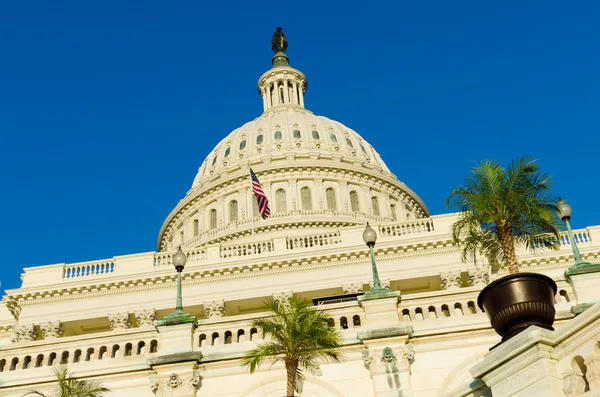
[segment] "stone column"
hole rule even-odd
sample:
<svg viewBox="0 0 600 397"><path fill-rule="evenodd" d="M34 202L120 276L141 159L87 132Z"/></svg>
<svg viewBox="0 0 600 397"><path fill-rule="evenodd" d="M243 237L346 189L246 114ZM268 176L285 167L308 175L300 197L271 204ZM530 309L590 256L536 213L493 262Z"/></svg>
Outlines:
<svg viewBox="0 0 600 397"><path fill-rule="evenodd" d="M292 85L292 98L293 96L292 102L293 104L298 105L298 88L297 81L295 80L293 80Z"/></svg>
<svg viewBox="0 0 600 397"><path fill-rule="evenodd" d="M267 84L266 87L266 92L267 108L271 108L272 106L272 86L271 84Z"/></svg>
<svg viewBox="0 0 600 397"><path fill-rule="evenodd" d="M290 102L288 86L288 80L286 77L283 81L284 93L284 103L289 104Z"/></svg>
<svg viewBox="0 0 600 397"><path fill-rule="evenodd" d="M302 81L300 81L299 89L298 94L299 98L300 106L304 107L304 98L303 94L304 88L304 82Z"/></svg>
<svg viewBox="0 0 600 397"><path fill-rule="evenodd" d="M278 81L274 81L273 86L274 87L273 92L273 97L274 105L276 105L280 104L279 91Z"/></svg>
<svg viewBox="0 0 600 397"><path fill-rule="evenodd" d="M262 98L263 100L263 109L266 111L268 107L267 104L267 100L265 87L263 85L260 89Z"/></svg>

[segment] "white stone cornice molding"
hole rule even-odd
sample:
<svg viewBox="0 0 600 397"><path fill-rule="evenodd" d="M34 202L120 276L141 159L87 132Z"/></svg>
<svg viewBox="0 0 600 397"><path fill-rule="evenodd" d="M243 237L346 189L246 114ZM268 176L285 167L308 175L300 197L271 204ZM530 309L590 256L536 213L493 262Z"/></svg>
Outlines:
<svg viewBox="0 0 600 397"><path fill-rule="evenodd" d="M475 267L468 270L468 274L471 286L478 287L483 287L490 283L490 273L488 267Z"/></svg>
<svg viewBox="0 0 600 397"><path fill-rule="evenodd" d="M204 305L205 313L207 318L220 318L225 316L225 308L223 300L215 300L210 302L205 302Z"/></svg>
<svg viewBox="0 0 600 397"><path fill-rule="evenodd" d="M285 291L287 292L281 292L274 294L273 295L273 301L279 304L284 304L286 305L290 303L293 297L293 292L289 291Z"/></svg>
<svg viewBox="0 0 600 397"><path fill-rule="evenodd" d="M14 326L12 339L13 343L28 341L33 341L35 338L35 329L34 324L18 324Z"/></svg>
<svg viewBox="0 0 600 397"><path fill-rule="evenodd" d="M43 339L54 339L62 337L63 333L63 329L62 324L58 321L51 321L46 323L40 324L40 328L41 334Z"/></svg>
<svg viewBox="0 0 600 397"><path fill-rule="evenodd" d="M585 380L583 374L577 369L575 369L563 374L563 385L562 389L566 397L570 397L583 396L585 392Z"/></svg>
<svg viewBox="0 0 600 397"><path fill-rule="evenodd" d="M461 271L459 270L457 271L453 271L441 273L440 274L443 289L450 290L461 288L462 284Z"/></svg>
<svg viewBox="0 0 600 397"><path fill-rule="evenodd" d="M185 397L194 397L196 394L199 387L201 378L198 371L194 370L190 375L179 375L175 373L166 378L154 375L150 377L150 387L152 392L158 397L178 396Z"/></svg>
<svg viewBox="0 0 600 397"><path fill-rule="evenodd" d="M141 311L137 311L134 313L136 321L138 327L153 327L156 319L156 313L155 309L146 309Z"/></svg>
<svg viewBox="0 0 600 397"><path fill-rule="evenodd" d="M357 283L353 283L342 285L342 289L344 294L354 294L363 293L364 291L363 283L359 282L355 282Z"/></svg>
<svg viewBox="0 0 600 397"><path fill-rule="evenodd" d="M131 326L129 318L129 313L127 312L123 312L125 313L119 313L107 315L110 323L110 326L112 330L118 330L127 329Z"/></svg>

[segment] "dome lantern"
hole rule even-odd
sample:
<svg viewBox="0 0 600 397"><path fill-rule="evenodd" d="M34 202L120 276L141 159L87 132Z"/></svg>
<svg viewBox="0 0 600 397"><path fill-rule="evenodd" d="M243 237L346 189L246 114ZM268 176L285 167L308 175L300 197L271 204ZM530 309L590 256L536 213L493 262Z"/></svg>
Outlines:
<svg viewBox="0 0 600 397"><path fill-rule="evenodd" d="M258 90L263 100L264 112L280 110L286 110L290 108L304 109L304 96L307 86L307 81L305 76L299 71L289 66L289 59L286 53L288 45L287 39L280 26L272 36L272 49L275 53L272 59L272 68L261 76L258 82Z"/></svg>

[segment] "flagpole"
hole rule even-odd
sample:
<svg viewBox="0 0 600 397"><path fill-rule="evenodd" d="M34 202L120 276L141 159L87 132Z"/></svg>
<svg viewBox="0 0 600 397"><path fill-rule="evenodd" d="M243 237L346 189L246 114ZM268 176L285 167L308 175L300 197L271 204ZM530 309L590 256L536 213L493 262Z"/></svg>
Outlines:
<svg viewBox="0 0 600 397"><path fill-rule="evenodd" d="M254 219L255 215L254 210L254 195L252 182L251 173L250 175L251 170L250 163L249 166L250 186L251 199L251 203L250 204L252 208L251 224L252 230L252 240L254 240L255 236L254 223Z"/></svg>

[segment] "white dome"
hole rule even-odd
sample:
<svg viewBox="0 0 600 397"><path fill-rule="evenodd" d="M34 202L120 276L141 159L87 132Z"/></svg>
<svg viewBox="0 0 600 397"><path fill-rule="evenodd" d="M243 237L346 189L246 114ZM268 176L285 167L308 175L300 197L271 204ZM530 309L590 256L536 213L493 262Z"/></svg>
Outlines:
<svg viewBox="0 0 600 397"><path fill-rule="evenodd" d="M219 143L203 162L193 183L193 190L217 174L249 163L254 163L266 157L275 159L279 158L289 160L302 157L331 162L335 157L337 161L346 161L352 163L359 162L388 174L389 170L377 152L356 132L340 123L322 116L317 116L303 109L282 109L282 111L269 112L235 130Z"/></svg>
<svg viewBox="0 0 600 397"><path fill-rule="evenodd" d="M376 151L359 134L340 123L312 113L304 108L304 95L308 82L301 72L288 66L288 57L282 52L277 52L273 58L274 67L262 75L258 82L258 90L263 100L264 112L261 116L233 131L214 148L201 165L190 190L165 220L158 237L158 250L163 251L182 246L188 249L231 241L245 243L259 237L266 247L284 233L291 236L309 228L311 232L337 233L340 228L371 222L379 224L429 216L428 210L418 196L392 174ZM270 204L271 216L264 220L260 218L250 186L249 173L250 166L257 175Z"/></svg>

